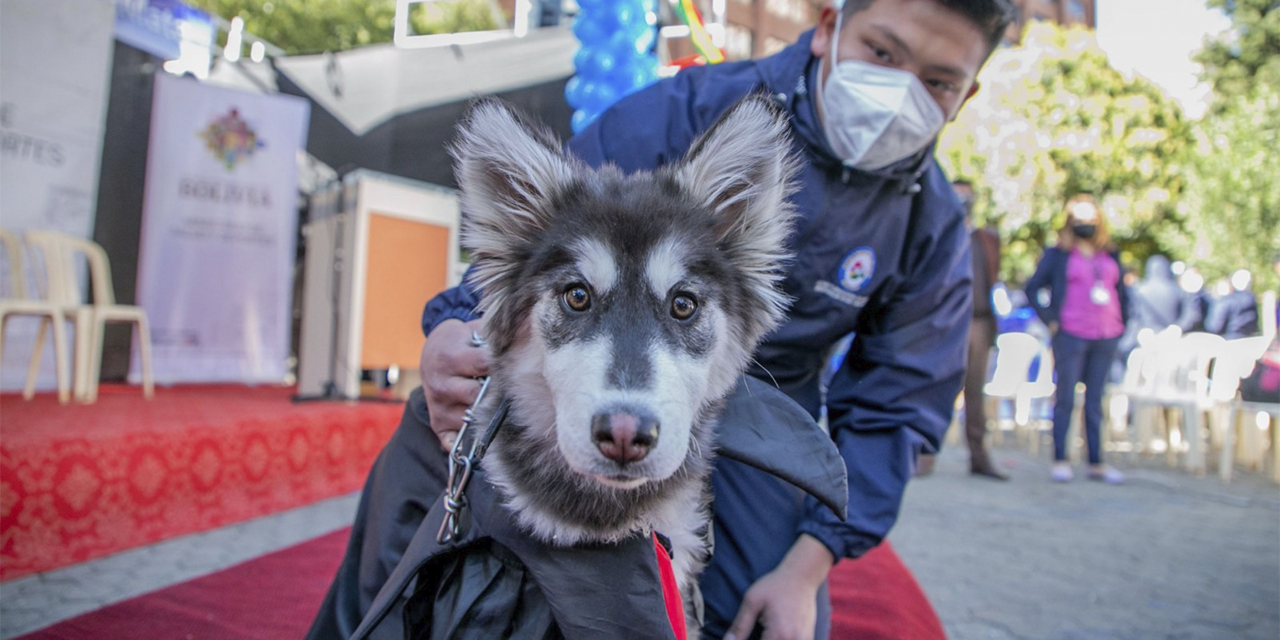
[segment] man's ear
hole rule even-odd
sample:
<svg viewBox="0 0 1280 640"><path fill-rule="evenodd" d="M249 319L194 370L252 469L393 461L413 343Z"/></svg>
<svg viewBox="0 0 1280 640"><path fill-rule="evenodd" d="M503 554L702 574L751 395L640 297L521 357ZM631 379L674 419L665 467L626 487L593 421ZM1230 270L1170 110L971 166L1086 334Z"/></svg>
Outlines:
<svg viewBox="0 0 1280 640"><path fill-rule="evenodd" d="M835 35L836 19L840 10L830 2L826 2L823 6L811 41L811 53L816 57L825 57L831 51L832 39Z"/></svg>

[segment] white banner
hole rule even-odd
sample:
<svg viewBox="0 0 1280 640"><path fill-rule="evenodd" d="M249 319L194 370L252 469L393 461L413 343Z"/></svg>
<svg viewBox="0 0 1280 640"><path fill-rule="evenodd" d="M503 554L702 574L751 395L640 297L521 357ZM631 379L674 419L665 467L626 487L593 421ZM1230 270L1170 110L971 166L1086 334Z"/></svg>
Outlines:
<svg viewBox="0 0 1280 640"><path fill-rule="evenodd" d="M154 374L157 382L279 382L284 379L289 352L291 295L297 219L297 155L303 147L310 106L300 97L253 94L202 84L192 79L163 75L156 77L148 158L137 295L152 325ZM135 357L132 376L140 371Z"/></svg>
<svg viewBox="0 0 1280 640"><path fill-rule="evenodd" d="M0 4L0 226L13 230L50 229L89 238L93 225L113 47L114 5L100 0L3 0ZM36 318L16 317L5 326L4 359L0 369L0 388L10 390L22 387L39 323ZM48 337L38 379L40 388L55 387L52 343ZM0 277L8 278L7 263L0 262ZM31 289L34 283L30 277L26 288Z"/></svg>

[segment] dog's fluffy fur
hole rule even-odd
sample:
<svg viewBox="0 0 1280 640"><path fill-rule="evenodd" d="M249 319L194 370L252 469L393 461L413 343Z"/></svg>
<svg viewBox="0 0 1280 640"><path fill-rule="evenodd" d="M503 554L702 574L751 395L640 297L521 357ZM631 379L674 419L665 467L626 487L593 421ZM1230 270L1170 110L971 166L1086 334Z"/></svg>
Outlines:
<svg viewBox="0 0 1280 640"><path fill-rule="evenodd" d="M760 339L781 320L787 301L778 289L793 212L787 201L795 171L786 118L766 96L752 96L737 104L693 144L684 160L649 173L626 174L610 164L596 171L564 152L550 132L528 123L497 100L474 104L452 150L461 187L463 244L476 259L471 282L481 290L486 337L492 351L494 388L511 401L511 412L483 466L521 526L539 538L558 545L614 541L639 531L655 530L672 539L674 569L685 593L706 559L700 532L708 522L707 495L716 411L743 371ZM658 436L642 459L621 463L605 455L592 436L592 420L621 414L655 421Z"/></svg>

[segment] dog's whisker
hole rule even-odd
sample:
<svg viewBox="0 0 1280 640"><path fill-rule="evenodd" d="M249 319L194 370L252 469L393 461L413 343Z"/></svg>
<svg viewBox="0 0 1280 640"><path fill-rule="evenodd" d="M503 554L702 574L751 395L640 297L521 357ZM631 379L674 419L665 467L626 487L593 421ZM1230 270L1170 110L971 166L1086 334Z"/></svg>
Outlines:
<svg viewBox="0 0 1280 640"><path fill-rule="evenodd" d="M754 357L750 358L750 363L756 366L766 374L767 374L775 387L780 388L780 385L770 370L761 363ZM750 395L750 390L748 387L748 392Z"/></svg>

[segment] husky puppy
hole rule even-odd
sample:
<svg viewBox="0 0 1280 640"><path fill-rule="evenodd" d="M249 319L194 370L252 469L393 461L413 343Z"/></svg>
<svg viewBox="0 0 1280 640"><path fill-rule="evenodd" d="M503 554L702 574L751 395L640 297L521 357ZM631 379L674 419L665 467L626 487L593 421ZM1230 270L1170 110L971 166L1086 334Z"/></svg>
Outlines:
<svg viewBox="0 0 1280 640"><path fill-rule="evenodd" d="M673 569L683 594L688 594L704 562L715 417L762 337L782 319L787 300L778 288L793 211L787 201L795 169L785 116L765 96L752 96L737 104L693 144L685 158L655 171L627 174L610 164L596 171L562 151L560 143L545 129L527 123L497 100L474 104L453 148L461 191L463 245L475 258L471 282L479 288L496 394L510 400L510 413L482 463L485 471L521 527L554 545L615 541L637 532L657 531L671 540Z"/></svg>

